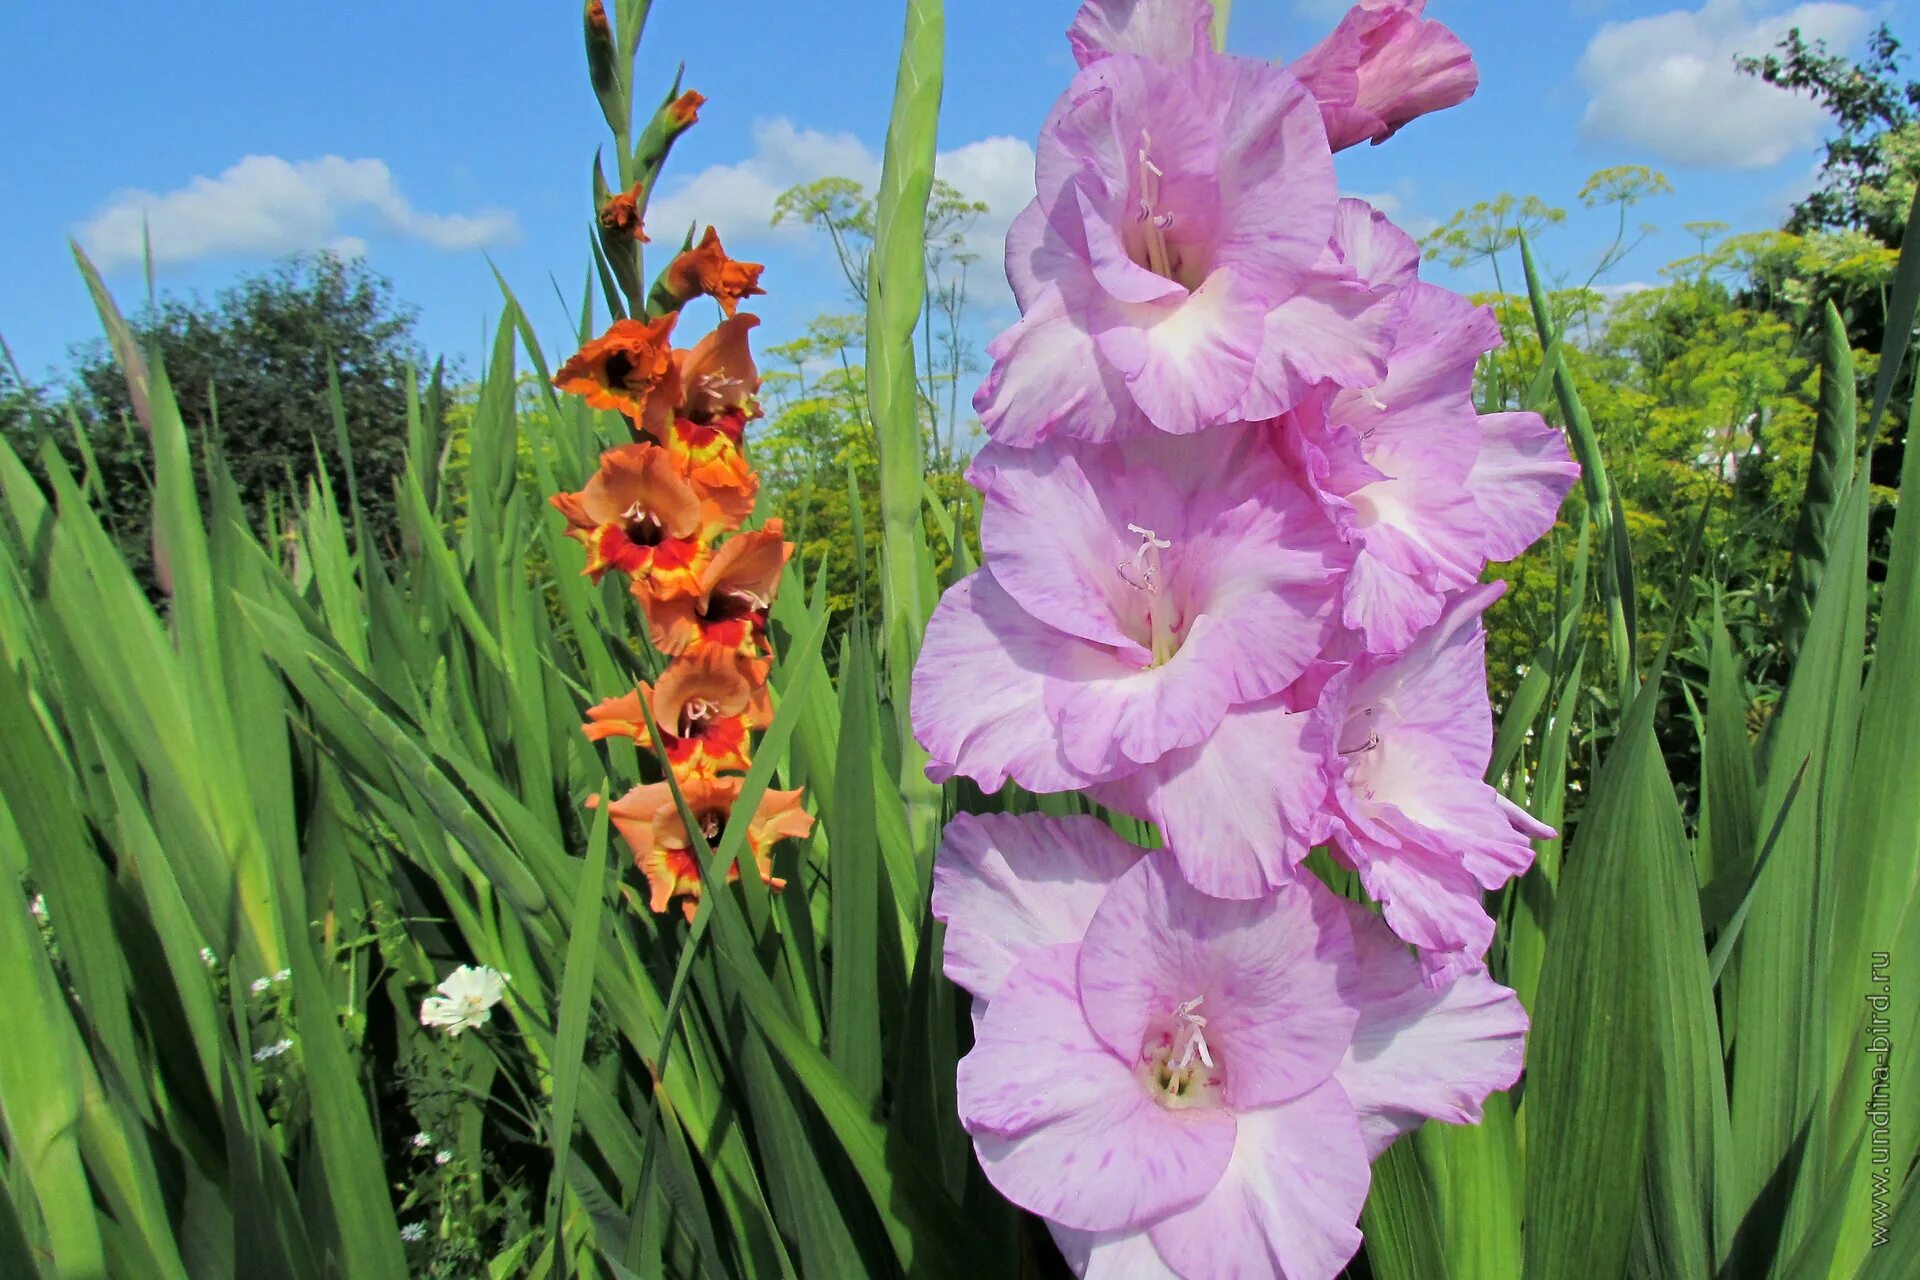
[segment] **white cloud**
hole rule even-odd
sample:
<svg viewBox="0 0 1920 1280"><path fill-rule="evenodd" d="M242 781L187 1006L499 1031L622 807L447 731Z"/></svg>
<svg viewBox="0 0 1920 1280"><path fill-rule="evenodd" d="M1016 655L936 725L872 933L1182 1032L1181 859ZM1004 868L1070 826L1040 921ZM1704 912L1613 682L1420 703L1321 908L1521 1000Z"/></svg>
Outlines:
<svg viewBox="0 0 1920 1280"><path fill-rule="evenodd" d="M352 256L366 253L366 237L346 230L347 223L365 221L387 233L446 250L471 249L509 239L517 233L517 219L508 211L489 209L472 214L432 214L418 209L403 195L384 161L327 156L293 163L276 156L249 155L212 179L201 175L172 191L122 190L77 230L79 239L103 270L141 262L146 228L150 227L155 264L179 263L231 255L278 254L324 247Z"/></svg>
<svg viewBox="0 0 1920 1280"><path fill-rule="evenodd" d="M1845 48L1864 34L1870 19L1865 9L1848 3L1803 3L1783 13L1769 13L1753 0L1704 0L1697 10L1682 9L1603 26L1590 42L1579 64L1580 77L1592 96L1581 127L1588 140L1636 143L1673 162L1712 168L1766 168L1818 142L1827 119L1813 102L1735 71L1734 56L1767 54L1790 28L1798 27L1808 39L1824 39L1831 47Z"/></svg>
<svg viewBox="0 0 1920 1280"><path fill-rule="evenodd" d="M737 163L713 165L674 185L650 202L647 220L657 239L677 242L688 225L717 225L728 247L800 247L812 242L819 233L791 222L772 226L773 209L780 194L793 186L826 177L848 177L872 192L880 178L881 156L854 135L805 129L782 117L758 120L753 127L754 153ZM980 257L971 278L999 281L1005 233L1013 218L1034 196L1034 151L1027 141L998 135L959 146L936 156L936 173L969 198L989 206L968 235L966 249Z"/></svg>

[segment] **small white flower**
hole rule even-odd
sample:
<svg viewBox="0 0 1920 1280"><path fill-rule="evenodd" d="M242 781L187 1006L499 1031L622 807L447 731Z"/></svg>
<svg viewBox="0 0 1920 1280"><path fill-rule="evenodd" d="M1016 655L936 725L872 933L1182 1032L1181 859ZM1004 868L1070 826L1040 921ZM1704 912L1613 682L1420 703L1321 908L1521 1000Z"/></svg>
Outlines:
<svg viewBox="0 0 1920 1280"><path fill-rule="evenodd" d="M425 1237L425 1224L417 1221L404 1225L400 1230L400 1236L403 1241L410 1243L416 1243L422 1241Z"/></svg>
<svg viewBox="0 0 1920 1280"><path fill-rule="evenodd" d="M437 1165L443 1166L451 1162L454 1157L452 1151L444 1149L439 1151L435 1154L434 1160Z"/></svg>
<svg viewBox="0 0 1920 1280"><path fill-rule="evenodd" d="M283 968L272 975L271 982L275 984L286 982L290 979L291 975L290 969Z"/></svg>
<svg viewBox="0 0 1920 1280"><path fill-rule="evenodd" d="M217 963L217 958L210 948L204 947L199 952L200 958L204 965L211 967Z"/></svg>
<svg viewBox="0 0 1920 1280"><path fill-rule="evenodd" d="M488 966L461 966L437 987L438 995L427 997L421 1004L420 1019L423 1026L446 1028L455 1037L463 1030L485 1024L490 1018L490 1009L504 997L506 976Z"/></svg>
<svg viewBox="0 0 1920 1280"><path fill-rule="evenodd" d="M49 911L43 894L35 894L30 903L30 909L35 918L40 924L45 925L49 919Z"/></svg>
<svg viewBox="0 0 1920 1280"><path fill-rule="evenodd" d="M282 1038L276 1042L258 1049L253 1055L254 1061L263 1063L286 1053L293 1047L293 1043L290 1039Z"/></svg>
<svg viewBox="0 0 1920 1280"><path fill-rule="evenodd" d="M432 1145L433 1139L431 1133L423 1131L415 1134L411 1140L412 1146L417 1149L424 1149Z"/></svg>

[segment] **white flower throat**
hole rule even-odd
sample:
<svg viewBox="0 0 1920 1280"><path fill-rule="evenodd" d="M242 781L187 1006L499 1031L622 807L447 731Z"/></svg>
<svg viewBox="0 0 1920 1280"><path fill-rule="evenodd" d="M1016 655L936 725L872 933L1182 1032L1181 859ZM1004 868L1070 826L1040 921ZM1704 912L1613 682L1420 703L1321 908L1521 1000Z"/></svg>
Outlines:
<svg viewBox="0 0 1920 1280"><path fill-rule="evenodd" d="M1222 1070L1204 1034L1208 1019L1197 1011L1204 1000L1204 994L1179 1003L1156 1033L1151 1033L1142 1049L1139 1074L1163 1106L1174 1109L1217 1103L1223 1082Z"/></svg>
<svg viewBox="0 0 1920 1280"><path fill-rule="evenodd" d="M1155 530L1130 522L1125 529L1142 540L1131 558L1116 567L1123 581L1146 595L1150 645L1154 666L1164 665L1178 649L1180 641L1174 617L1175 605L1163 592L1164 574L1161 553L1173 546L1172 540L1159 538Z"/></svg>

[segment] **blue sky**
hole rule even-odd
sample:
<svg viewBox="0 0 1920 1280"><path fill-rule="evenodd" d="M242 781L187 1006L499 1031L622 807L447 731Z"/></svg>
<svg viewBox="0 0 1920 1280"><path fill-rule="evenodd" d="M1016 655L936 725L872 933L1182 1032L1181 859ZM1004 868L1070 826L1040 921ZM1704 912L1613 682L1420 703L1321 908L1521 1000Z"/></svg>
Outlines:
<svg viewBox="0 0 1920 1280"><path fill-rule="evenodd" d="M52 378L71 344L97 332L84 289L65 249L71 235L90 246L128 310L143 296L137 245L142 214L154 220L160 289L209 292L285 252L327 246L362 254L420 309L423 342L476 366L500 299L485 259L490 256L557 346L567 323L554 283L574 307L585 277L589 163L605 132L584 74L576 6L495 3L206 5L109 2L90 6L10 5L0 9L0 110L13 124L0 170L0 329L31 378ZM1539 247L1557 271L1583 279L1613 230L1574 199L1588 172L1634 162L1665 170L1677 191L1636 214L1663 227L1610 277L1618 285L1657 280L1660 266L1690 250L1683 223L1714 219L1744 230L1773 226L1812 178L1823 121L1815 108L1727 73L1733 50L1761 51L1791 23L1850 43L1884 17L1902 33L1909 3L1782 3L1777 0L1430 0L1429 14L1453 26L1477 53L1483 88L1470 104L1418 122L1386 145L1341 156L1343 188L1376 198L1414 232L1499 192L1535 193L1573 212ZM718 223L731 251L767 262L764 340L795 337L810 315L847 307L826 245L765 223L773 194L789 183L830 174L870 176L887 120L903 4L890 0L657 0L642 49L641 86L663 92L678 60L710 102L674 154L655 226L698 217ZM1031 138L1074 69L1063 37L1074 0L956 0L948 5L948 78L941 128L942 172L994 210L977 235L983 334L1010 317L994 244L1031 189ZM1237 0L1229 44L1235 53L1294 56L1321 37L1345 7L1336 0ZM1433 268L1436 279L1466 289L1487 283Z"/></svg>

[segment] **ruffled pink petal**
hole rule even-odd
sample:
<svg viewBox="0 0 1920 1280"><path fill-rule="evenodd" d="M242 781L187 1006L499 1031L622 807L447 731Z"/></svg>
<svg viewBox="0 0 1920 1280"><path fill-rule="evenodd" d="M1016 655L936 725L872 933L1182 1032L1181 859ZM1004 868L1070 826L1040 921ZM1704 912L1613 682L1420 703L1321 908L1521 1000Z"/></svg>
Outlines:
<svg viewBox="0 0 1920 1280"><path fill-rule="evenodd" d="M1403 291L1406 313L1395 335L1386 380L1373 388L1342 392L1329 410L1330 421L1349 428L1365 440L1369 458L1381 450L1416 454L1432 479L1463 482L1471 470L1482 439L1472 398L1474 372L1480 356L1500 346L1501 336L1491 311L1438 286L1417 282Z"/></svg>
<svg viewBox="0 0 1920 1280"><path fill-rule="evenodd" d="M1216 1107L1175 1110L1159 1106L1131 1066L1106 1049L1082 1017L1074 986L1076 947L1065 945L1032 952L1008 976L982 1020L974 1047L960 1063L957 1086L959 1112L987 1178L1009 1200L1055 1222L1089 1232L1138 1228L1200 1198L1218 1179L1231 1157L1236 1126L1232 1114Z"/></svg>
<svg viewBox="0 0 1920 1280"><path fill-rule="evenodd" d="M1176 301L1141 303L1126 309L1127 323L1116 324L1094 335L1099 353L1125 378L1128 390L1139 411L1159 431L1188 435L1226 420L1245 395L1260 347L1267 303L1219 271L1192 294Z"/></svg>
<svg viewBox="0 0 1920 1280"><path fill-rule="evenodd" d="M1571 459L1564 435L1536 414L1515 412L1481 416L1482 444L1466 483L1485 531L1480 552L1487 561L1498 563L1514 559L1552 528L1562 503L1579 476L1579 466Z"/></svg>
<svg viewBox="0 0 1920 1280"><path fill-rule="evenodd" d="M1113 776L1159 760L1167 752L1204 743L1234 703L1235 673L1228 667L1206 660L1206 653L1224 648L1211 639L1222 624L1211 616L1196 621L1181 651L1163 666L1145 666L1132 656L1080 642L1064 650L1049 671L1046 708L1062 752L1074 768L1089 776Z"/></svg>
<svg viewBox="0 0 1920 1280"><path fill-rule="evenodd" d="M1364 740L1367 730L1352 723L1354 715L1363 715L1384 740L1403 727L1428 736L1441 746L1426 762L1435 767L1478 779L1484 772L1491 756L1493 728L1485 675L1485 635L1480 618L1506 591L1503 581L1474 586L1447 598L1440 617L1396 658L1372 658L1359 664L1352 674L1348 702L1349 725Z"/></svg>
<svg viewBox="0 0 1920 1280"><path fill-rule="evenodd" d="M1160 1254L1184 1280L1232 1280L1252 1276L1276 1276L1291 1280L1334 1280L1357 1251L1363 1238L1355 1225L1371 1184L1367 1148L1354 1108L1337 1082L1328 1081L1308 1093L1279 1106L1242 1114L1233 1158L1224 1175L1203 1200L1152 1225L1147 1233Z"/></svg>
<svg viewBox="0 0 1920 1280"><path fill-rule="evenodd" d="M997 790L1010 776L1032 791L1049 792L1080 789L1097 779L1071 766L1045 716L1050 671L1064 664L1067 650L1085 644L1032 618L999 586L988 569L980 571L948 589L930 620L912 680L912 719L916 738L933 758L928 773L939 781L956 775L970 777L988 791Z"/></svg>
<svg viewBox="0 0 1920 1280"><path fill-rule="evenodd" d="M1337 207L1331 248L1339 262L1371 286L1405 290L1417 282L1421 251L1418 242L1391 221L1387 215L1363 199L1348 197L1340 200Z"/></svg>
<svg viewBox="0 0 1920 1280"><path fill-rule="evenodd" d="M973 405L989 437L1020 448L1034 445L1056 432L1078 438L1104 439L1133 425L1139 416L1120 373L1101 360L1087 331L1069 313L1060 292L1043 291L1020 321L994 339L986 349L994 364L973 397Z"/></svg>
<svg viewBox="0 0 1920 1280"><path fill-rule="evenodd" d="M1085 0L1066 35L1081 68L1109 54L1136 54L1164 63L1176 63L1213 50L1210 33L1212 6L1205 0Z"/></svg>
<svg viewBox="0 0 1920 1280"><path fill-rule="evenodd" d="M1078 975L1082 1009L1098 1037L1117 1054L1130 1059L1140 1054L1152 1029L1165 1026L1180 1004L1199 999L1207 1041L1223 1075L1224 1100L1236 1110L1269 1105L1301 1095L1325 1079L1346 1051L1357 1012L1339 996L1340 971L1353 962L1350 932L1342 917L1315 910L1310 884L1289 885L1261 900L1230 902L1209 897L1188 886L1162 857L1147 857L1117 880L1096 912L1081 945Z"/></svg>
<svg viewBox="0 0 1920 1280"><path fill-rule="evenodd" d="M1355 936L1358 965L1344 993L1361 1008L1354 1041L1337 1074L1367 1133L1370 1157L1377 1157L1397 1137L1430 1118L1452 1123L1478 1123L1487 1095L1511 1087L1521 1074L1528 1019L1515 994L1481 973L1466 973L1438 990L1425 983L1421 968L1391 931L1361 905L1348 903L1348 913Z"/></svg>
<svg viewBox="0 0 1920 1280"><path fill-rule="evenodd" d="M1369 897L1379 902L1385 922L1401 941L1418 949L1420 967L1427 981L1437 985L1451 975L1480 969L1494 934L1494 924L1484 907L1479 884L1449 855L1419 846L1388 846L1366 836L1348 832L1340 834L1337 847L1344 860L1355 866Z"/></svg>
<svg viewBox="0 0 1920 1280"><path fill-rule="evenodd" d="M1307 400L1314 389L1328 383L1344 387L1366 387L1381 383L1388 375L1387 355L1406 316L1420 261L1417 243L1361 199L1342 199L1337 208L1331 244L1297 293L1270 311L1263 332L1261 352L1238 416L1253 422L1277 417Z"/></svg>
<svg viewBox="0 0 1920 1280"><path fill-rule="evenodd" d="M1270 303L1300 284L1322 256L1332 236L1338 195L1331 157L1313 96L1289 72L1265 60L1214 56L1189 62L1180 69L1189 92L1202 103L1221 132L1217 172L1220 210L1211 263L1215 269L1227 268Z"/></svg>
<svg viewBox="0 0 1920 1280"><path fill-rule="evenodd" d="M1118 568L1132 557L1141 539L1125 530L1128 523L1160 518L1154 511L1115 511L1118 456L1092 445L1081 451L1055 445L1020 450L989 443L976 457L968 480L986 496L981 528L983 550L997 582L1029 613L1061 631L1116 648L1142 664L1151 657L1121 623L1138 610L1137 588L1128 584Z"/></svg>
<svg viewBox="0 0 1920 1280"><path fill-rule="evenodd" d="M1091 793L1102 805L1157 822L1187 881L1202 892L1222 899L1260 898L1295 879L1294 868L1325 835L1322 815L1328 789L1326 726L1314 714L1290 712L1283 696L1233 709L1200 747L1172 752L1139 771L1093 787Z"/></svg>
<svg viewBox="0 0 1920 1280"><path fill-rule="evenodd" d="M1337 575L1350 558L1331 525L1292 481L1276 481L1269 492L1217 515L1190 533L1182 555L1180 588L1185 606L1200 611L1200 620L1217 623L1204 637L1195 629L1180 654L1224 667L1233 673L1235 702L1255 701L1286 689L1322 650L1332 634Z"/></svg>
<svg viewBox="0 0 1920 1280"><path fill-rule="evenodd" d="M1027 815L961 813L946 827L933 869L932 914L946 925L943 962L946 976L981 1000L992 999L1015 964L1033 951L1054 945L1077 944L1110 885L1139 859L1143 851L1119 837L1106 823L1089 815L1060 818Z"/></svg>
<svg viewBox="0 0 1920 1280"><path fill-rule="evenodd" d="M1398 571L1373 552L1371 546L1364 546L1354 559L1354 567L1344 583L1343 624L1363 634L1368 652L1385 654L1399 652L1411 644L1415 636L1439 617L1445 598L1419 577Z"/></svg>

